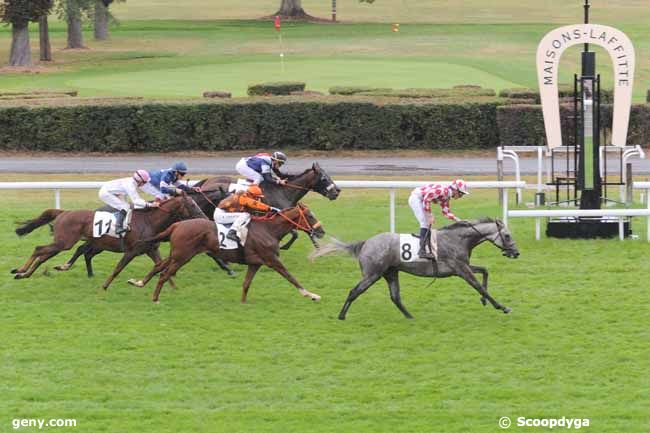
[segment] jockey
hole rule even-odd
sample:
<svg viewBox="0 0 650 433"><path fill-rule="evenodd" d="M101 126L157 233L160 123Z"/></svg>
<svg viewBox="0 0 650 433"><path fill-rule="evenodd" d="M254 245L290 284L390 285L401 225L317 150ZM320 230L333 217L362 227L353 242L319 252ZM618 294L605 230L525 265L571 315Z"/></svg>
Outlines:
<svg viewBox="0 0 650 433"><path fill-rule="evenodd" d="M250 211L266 212L271 211L279 212L280 209L271 207L260 201L263 197L261 188L256 185L251 185L244 191L239 191L227 197L220 202L214 213L214 221L221 224L226 224L233 223L226 237L239 243L241 242L239 234L241 229L245 227L249 222L251 217Z"/></svg>
<svg viewBox="0 0 650 433"><path fill-rule="evenodd" d="M137 170L131 177L121 178L107 182L99 189L99 198L105 203L119 211L116 222L116 234L120 234L127 230L123 226L124 220L130 207L124 197L128 197L132 202L134 209L140 209L148 207L157 207L158 203L148 203L139 196L137 189L142 187L150 180L149 173L145 170Z"/></svg>
<svg viewBox="0 0 650 433"><path fill-rule="evenodd" d="M158 200L163 200L178 194L178 190L188 192L194 189L181 181L188 171L186 164L182 162L176 162L171 168L154 171L149 172L150 178L149 182L142 187L142 190L154 196Z"/></svg>
<svg viewBox="0 0 650 433"><path fill-rule="evenodd" d="M272 154L264 153L259 153L251 157L241 158L236 165L236 170L243 176L248 179L252 180L253 184L258 185L263 181L285 185L287 183L286 176L278 170L286 161L288 157L282 152L277 151Z"/></svg>
<svg viewBox="0 0 650 433"><path fill-rule="evenodd" d="M461 220L450 211L450 201L452 198L457 199L465 195L469 194L466 182L460 179L456 179L447 187L437 184L428 184L414 189L411 194L408 202L416 218L420 224L420 246L418 254L420 258L433 259L433 254L426 252L426 240L430 230L436 220L431 211L431 203L439 204L442 210L442 214L449 219L455 221Z"/></svg>

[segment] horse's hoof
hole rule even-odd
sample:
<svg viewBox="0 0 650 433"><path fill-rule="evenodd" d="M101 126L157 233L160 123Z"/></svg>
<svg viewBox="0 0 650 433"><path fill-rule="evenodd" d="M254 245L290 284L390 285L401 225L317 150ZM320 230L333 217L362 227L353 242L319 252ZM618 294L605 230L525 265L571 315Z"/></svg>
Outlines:
<svg viewBox="0 0 650 433"><path fill-rule="evenodd" d="M64 265L56 265L58 266L54 266L54 269L58 271L66 271L70 268Z"/></svg>
<svg viewBox="0 0 650 433"><path fill-rule="evenodd" d="M14 279L19 280L17 279L21 279L23 278L23 274L17 273L14 277Z"/></svg>
<svg viewBox="0 0 650 433"><path fill-rule="evenodd" d="M236 272L233 271L229 271L227 275L230 277L235 277L237 275Z"/></svg>
<svg viewBox="0 0 650 433"><path fill-rule="evenodd" d="M503 309L503 313L506 314L510 313L512 310L512 309L508 307L504 307Z"/></svg>
<svg viewBox="0 0 650 433"><path fill-rule="evenodd" d="M318 295L313 295L311 298L312 301L316 302L321 300L321 297Z"/></svg>
<svg viewBox="0 0 650 433"><path fill-rule="evenodd" d="M486 298L481 298L480 301L484 307L485 306L487 305L487 301Z"/></svg>
<svg viewBox="0 0 650 433"><path fill-rule="evenodd" d="M338 318L339 320L343 321L347 318L343 315L339 315Z"/></svg>
<svg viewBox="0 0 650 433"><path fill-rule="evenodd" d="M13 274L17 274L18 272L18 268L15 268L11 270L10 273Z"/></svg>
<svg viewBox="0 0 650 433"><path fill-rule="evenodd" d="M126 282L129 284L133 286L141 288L144 287L144 284L142 280L130 279Z"/></svg>
<svg viewBox="0 0 650 433"><path fill-rule="evenodd" d="M161 303L160 302L159 300L153 300L152 303L157 305Z"/></svg>

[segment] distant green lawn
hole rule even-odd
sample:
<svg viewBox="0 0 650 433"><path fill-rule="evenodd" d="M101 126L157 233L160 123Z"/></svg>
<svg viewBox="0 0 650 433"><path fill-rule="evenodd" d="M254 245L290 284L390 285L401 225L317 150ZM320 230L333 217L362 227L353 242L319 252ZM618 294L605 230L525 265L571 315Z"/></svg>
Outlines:
<svg viewBox="0 0 650 433"><path fill-rule="evenodd" d="M290 271L310 290L324 296L319 304L301 298L288 282L270 270L261 270L253 282L247 306L239 303L244 267L235 264L239 276L230 279L205 257L197 257L177 274L178 290L164 289L159 306L150 304L151 287L138 290L127 285L126 278L142 276L151 266L147 258L136 259L106 292L98 288L119 257L109 252L95 258L97 277L88 280L81 264L61 275L51 269L70 255L62 253L29 280L14 281L7 271L27 258L35 245L49 242L47 227L18 240L11 230L15 221L33 217L52 204L52 192L6 192L0 212L3 280L0 284L0 378L2 431L10 431L13 418L75 418L77 429L56 429L61 432L215 433L224 432L495 433L501 416L537 418L589 418L593 433L645 433L650 431L647 403L650 398L650 382L648 378L650 293L646 282L648 245L644 239L636 241L601 240L597 241L534 240L533 220L512 220L512 229L522 257L510 261L488 243L477 248L471 262L489 267L492 296L514 310L510 316L481 305L475 291L458 278L431 280L402 275L402 298L416 320L406 320L390 302L385 282L380 281L354 303L345 322L336 320L339 309L360 275L356 260L345 256L323 258L312 264L304 258L312 248L304 236L282 258ZM364 239L388 229L388 194L384 191L345 190L335 203L313 195L307 197L328 233L346 241ZM454 212L466 218L499 214L495 191L478 191L454 205ZM62 199L66 209L98 206L95 192L65 192ZM408 191L398 192L397 229L404 233L417 227L406 203ZM641 233L645 224L638 219L634 229ZM532 429L511 427L510 432L526 432Z"/></svg>
<svg viewBox="0 0 650 433"><path fill-rule="evenodd" d="M399 33L392 33L390 24L343 24L339 25L284 23L281 43L270 22L250 21L124 21L120 26L112 29L112 40L100 43L94 42L90 33L86 34L89 50L64 51L65 33L62 24L54 23L52 32L55 62L39 74L0 74L0 89L75 88L84 96L107 95L158 97L199 97L205 90L225 90L244 97L248 85L266 81L297 80L306 82L308 89L326 92L329 87L340 85L366 85L397 88L418 87L448 87L461 84L476 84L497 90L510 87L536 87L536 76L534 60L537 43L553 25L543 24L470 24L464 25L402 24ZM629 24L626 30L637 46L638 65L635 98L643 101L650 79L649 47L650 33L648 27ZM578 67L578 46L565 55L560 71L563 82L570 82ZM0 30L0 60L8 57L10 29L3 26ZM605 87L611 87L611 72L603 52L600 61ZM34 52L37 56L37 29L32 27Z"/></svg>

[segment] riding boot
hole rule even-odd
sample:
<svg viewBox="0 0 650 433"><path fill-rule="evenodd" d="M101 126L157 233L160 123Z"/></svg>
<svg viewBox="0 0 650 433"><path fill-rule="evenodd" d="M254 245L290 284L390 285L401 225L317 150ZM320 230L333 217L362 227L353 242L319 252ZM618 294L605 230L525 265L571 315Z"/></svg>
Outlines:
<svg viewBox="0 0 650 433"><path fill-rule="evenodd" d="M119 235L127 231L125 226L124 228L124 222L128 211L121 209L117 215L116 220L116 229L115 231L117 235Z"/></svg>
<svg viewBox="0 0 650 433"><path fill-rule="evenodd" d="M230 229L227 234L226 237L227 239L240 243L240 239L235 229Z"/></svg>
<svg viewBox="0 0 650 433"><path fill-rule="evenodd" d="M430 230L426 228L420 228L419 249L418 256L423 259L431 259L429 260L435 259L434 255L427 251L427 243L429 239L428 235Z"/></svg>

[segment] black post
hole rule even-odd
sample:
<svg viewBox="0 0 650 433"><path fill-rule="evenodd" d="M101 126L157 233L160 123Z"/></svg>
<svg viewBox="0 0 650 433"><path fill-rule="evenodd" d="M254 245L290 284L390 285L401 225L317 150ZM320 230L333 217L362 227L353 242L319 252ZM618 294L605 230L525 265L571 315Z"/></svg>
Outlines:
<svg viewBox="0 0 650 433"><path fill-rule="evenodd" d="M584 24L588 24L589 22L589 11L590 7L589 0L585 0L584 11ZM589 44L585 42L584 47L584 51L587 52L589 51Z"/></svg>

